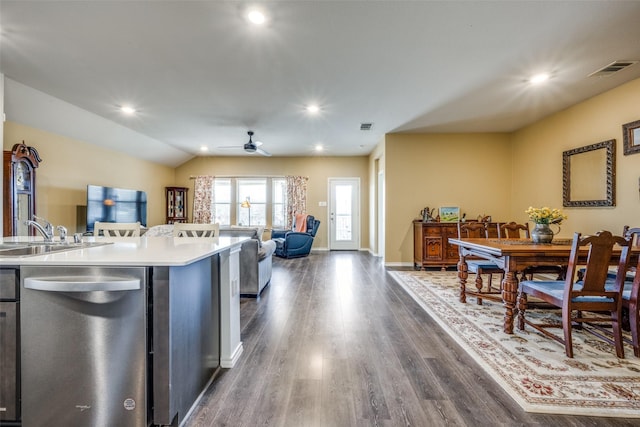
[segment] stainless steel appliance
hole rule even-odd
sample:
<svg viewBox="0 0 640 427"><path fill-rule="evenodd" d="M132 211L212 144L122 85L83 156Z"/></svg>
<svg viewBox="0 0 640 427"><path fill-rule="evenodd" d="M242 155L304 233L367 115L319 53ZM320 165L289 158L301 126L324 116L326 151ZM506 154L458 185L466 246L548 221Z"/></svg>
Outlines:
<svg viewBox="0 0 640 427"><path fill-rule="evenodd" d="M0 272L0 425L10 422L18 422L20 415L20 388L19 363L20 346L18 329L19 325L19 311L20 301L18 283L18 267L1 267Z"/></svg>
<svg viewBox="0 0 640 427"><path fill-rule="evenodd" d="M52 425L85 427L94 426L144 427L147 422L147 335L146 292L147 274L145 268L87 267L35 267L22 266L21 271L21 297L22 311L30 315L23 316L21 327L22 350L21 354L22 376L22 417L23 427Z"/></svg>

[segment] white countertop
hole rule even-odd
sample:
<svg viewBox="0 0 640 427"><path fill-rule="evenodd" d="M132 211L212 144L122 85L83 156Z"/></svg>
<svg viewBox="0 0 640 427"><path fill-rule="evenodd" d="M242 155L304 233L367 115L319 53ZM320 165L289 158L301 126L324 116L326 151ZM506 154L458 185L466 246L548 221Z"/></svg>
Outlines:
<svg viewBox="0 0 640 427"><path fill-rule="evenodd" d="M93 247L54 252L44 255L13 257L3 257L0 250L0 265L90 265L113 266L184 266L235 246L239 246L247 237L188 238L184 237L177 238L171 237L143 237L110 238L100 237L84 237L84 242L108 242L109 244ZM6 237L2 242L17 242L42 241L42 238Z"/></svg>

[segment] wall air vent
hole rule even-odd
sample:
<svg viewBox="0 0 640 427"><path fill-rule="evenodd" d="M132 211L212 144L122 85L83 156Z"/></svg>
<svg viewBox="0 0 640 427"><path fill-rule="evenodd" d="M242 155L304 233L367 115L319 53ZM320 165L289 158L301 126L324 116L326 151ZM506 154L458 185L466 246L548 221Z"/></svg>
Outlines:
<svg viewBox="0 0 640 427"><path fill-rule="evenodd" d="M634 60L620 60L612 63L590 74L589 73L589 77L604 77L609 76L619 71L635 64L640 61Z"/></svg>
<svg viewBox="0 0 640 427"><path fill-rule="evenodd" d="M361 123L360 128L360 130L365 131L371 130L373 123Z"/></svg>

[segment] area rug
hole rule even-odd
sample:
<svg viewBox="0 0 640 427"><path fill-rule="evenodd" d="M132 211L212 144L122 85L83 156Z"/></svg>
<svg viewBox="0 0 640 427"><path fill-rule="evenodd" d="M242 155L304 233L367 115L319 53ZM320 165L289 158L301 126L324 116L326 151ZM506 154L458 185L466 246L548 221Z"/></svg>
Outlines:
<svg viewBox="0 0 640 427"><path fill-rule="evenodd" d="M389 271L390 275L407 291L418 304L486 370L525 411L544 413L614 417L640 418L640 358L635 358L631 346L625 346L625 359L618 359L612 346L585 332L575 331L573 335L574 349L574 359L567 358L563 346L530 328L522 332L515 327L514 335L505 334L502 330L504 311L501 303L484 300L482 306L477 305L474 297L468 297L466 305L459 302L459 283L455 272ZM539 321L542 317L562 323L555 310L529 310L526 316Z"/></svg>

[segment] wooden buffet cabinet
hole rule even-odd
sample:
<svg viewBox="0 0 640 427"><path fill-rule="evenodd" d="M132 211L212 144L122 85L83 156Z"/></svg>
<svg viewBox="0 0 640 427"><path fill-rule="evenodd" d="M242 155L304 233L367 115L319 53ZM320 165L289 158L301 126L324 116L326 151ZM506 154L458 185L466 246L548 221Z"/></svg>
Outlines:
<svg viewBox="0 0 640 427"><path fill-rule="evenodd" d="M450 266L456 266L459 260L458 249L456 245L449 244L448 239L458 237L457 223L435 222L422 222L422 220L413 220L414 240L414 268L419 269L427 267L440 267L443 269Z"/></svg>
<svg viewBox="0 0 640 427"><path fill-rule="evenodd" d="M459 249L457 245L451 245L447 239L458 237L458 222L424 222L421 220L413 220L414 238L414 268L417 269L429 267L440 267L444 270L447 267L456 267L459 260ZM498 238L498 229L505 222L484 222L487 238Z"/></svg>

